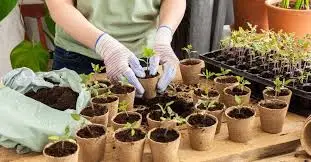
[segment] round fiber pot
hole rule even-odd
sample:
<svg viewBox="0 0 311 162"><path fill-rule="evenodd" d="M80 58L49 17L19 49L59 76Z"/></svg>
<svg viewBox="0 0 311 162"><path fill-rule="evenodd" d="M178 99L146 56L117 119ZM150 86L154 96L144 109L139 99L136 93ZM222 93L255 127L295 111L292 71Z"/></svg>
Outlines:
<svg viewBox="0 0 311 162"><path fill-rule="evenodd" d="M228 93L228 91L234 89L232 88L236 88L236 86L231 86L224 89L224 103L227 107L236 106L237 106L237 104L235 100L235 96L231 94ZM243 95L239 95L239 96L241 100L241 105L248 105L250 101L251 91L251 89L245 86L243 90L247 92L247 94Z"/></svg>
<svg viewBox="0 0 311 162"><path fill-rule="evenodd" d="M224 103L224 92L223 92L226 87L232 86L237 84L238 82L235 76L219 76L221 77L216 77L214 80L216 90L220 93L220 96L219 101L223 103Z"/></svg>
<svg viewBox="0 0 311 162"><path fill-rule="evenodd" d="M284 101L288 104L290 104L291 99L292 95L292 91L289 89L285 89L283 90L288 92L288 95L278 96L277 96L270 94L268 89L265 89L263 92L264 101L265 100L270 100L275 99Z"/></svg>
<svg viewBox="0 0 311 162"><path fill-rule="evenodd" d="M260 31L260 29L267 30L269 29L268 22L267 9L265 5L265 0L234 0L233 3L234 8L235 28L237 30L241 27L245 29L249 29L248 28L247 22L252 24L253 25L257 25L259 30L257 31Z"/></svg>
<svg viewBox="0 0 311 162"><path fill-rule="evenodd" d="M156 133L156 132L160 132L162 134L158 134L158 136L164 136L165 128L154 128L148 132L148 137L150 148L151 148L152 158L154 162L177 162L181 161L179 159L178 152L181 136L181 135L177 130L173 129L168 129L169 131L170 132L175 134L175 138L171 138L171 140L163 141L156 140L152 137L157 136Z"/></svg>
<svg viewBox="0 0 311 162"><path fill-rule="evenodd" d="M118 161L123 162L127 162L125 161L132 162L141 162L142 160L146 135L141 129L135 129L135 135L133 136L137 136L136 139L131 138L126 138L121 136L127 135L130 137L131 137L131 129L123 129L125 128L117 130L113 135L114 140L115 138L115 144L117 151L117 155ZM138 132L139 130L139 134Z"/></svg>
<svg viewBox="0 0 311 162"><path fill-rule="evenodd" d="M181 61L180 62L180 67L181 73L183 80L184 84L188 85L192 85L200 83L199 82L200 75L199 74L201 73L201 69L204 68L204 61L199 59L185 59Z"/></svg>
<svg viewBox="0 0 311 162"><path fill-rule="evenodd" d="M154 129L152 128L166 127L175 128L177 125L176 121L171 120L169 121L160 121L154 120L150 118L150 114L153 113L153 111L149 113L148 112L147 117L146 115L149 130ZM162 113L161 111L156 110L155 112Z"/></svg>
<svg viewBox="0 0 311 162"><path fill-rule="evenodd" d="M212 100L218 102L220 97L220 93L218 91L214 90L209 90L208 95L202 96L197 95L194 90L193 97L193 102L194 104L198 103L199 100L203 100L207 101L208 100ZM215 96L211 96L211 98L209 94L210 94L212 94L210 93L215 94Z"/></svg>
<svg viewBox="0 0 311 162"><path fill-rule="evenodd" d="M229 107L229 108L225 110L225 115L227 118L227 123L229 135L229 139L232 141L237 142L244 143L252 139L253 134L253 130L254 126L255 118L256 113L254 109L248 107L242 106L244 107ZM240 109L242 108L246 108L250 110L253 114L252 116L245 118L234 118L229 116L229 113L235 109Z"/></svg>
<svg viewBox="0 0 311 162"><path fill-rule="evenodd" d="M308 154L309 155L311 155L311 114L306 120L303 128L300 140L302 147Z"/></svg>
<svg viewBox="0 0 311 162"><path fill-rule="evenodd" d="M260 117L261 125L261 129L266 132L270 133L275 134L282 132L284 123L286 116L288 108L288 104L284 101L278 100L264 100L260 102L259 101L258 105ZM274 107L273 105L274 103Z"/></svg>
<svg viewBox="0 0 311 162"><path fill-rule="evenodd" d="M129 120L134 120L131 118L132 119L128 119L130 118L124 119L124 123L118 123L116 122L116 118L118 118L118 116L127 116L125 112L121 112L117 114L113 117L112 118L112 128L113 126L114 130L117 130L124 127L127 123L127 122L131 123L138 122L136 123L137 125L135 126L140 127L141 125L142 119L142 115L140 113L134 112L128 112L126 113L130 116L134 115L140 117L135 121L126 121Z"/></svg>
<svg viewBox="0 0 311 162"><path fill-rule="evenodd" d="M275 4L281 2L281 0L268 0L264 3L267 7L268 15L269 28L277 32L278 31L282 30L287 33L294 33L298 37L303 37L307 34L311 34L311 23L310 18L311 20L311 10L304 10L286 9L279 7L275 6Z"/></svg>
<svg viewBox="0 0 311 162"><path fill-rule="evenodd" d="M123 102L124 101L128 104L128 108L127 110L129 111L133 110L135 95L135 91L136 91L135 87L134 87L130 85L126 85L122 86L120 85L116 85L111 88L111 92L116 95L119 99L119 102ZM124 92L123 90L121 94L119 90L119 89L122 88L124 89Z"/></svg>
<svg viewBox="0 0 311 162"><path fill-rule="evenodd" d="M102 96L104 97L99 96L99 97L92 98L91 100L91 104L95 103L96 104L103 105L101 106L106 106L108 109L109 114L108 117L108 126L112 125L111 124L111 118L117 114L118 113L118 109L119 99L117 96L110 96L106 97Z"/></svg>
<svg viewBox="0 0 311 162"><path fill-rule="evenodd" d="M78 144L69 141L65 141L66 142L65 147L69 146L68 145L68 144L73 146L71 147L76 147L76 149L73 149L71 154L66 155L64 156L58 157L50 155L49 150L50 149L54 147L64 141L59 141L59 142L50 143L45 146L43 152L44 157L46 162L78 162L78 155L80 148ZM72 144L69 144L70 143ZM61 147L61 144L60 145Z"/></svg>
<svg viewBox="0 0 311 162"><path fill-rule="evenodd" d="M91 123L105 125L103 126L107 127L108 123L109 112L107 107L105 106L100 105L96 104L92 104L92 106L89 106L83 109L80 113L83 117L90 121ZM86 115L83 113L89 111L97 112L96 108L97 109L104 109L104 108L106 109L104 113L105 114L98 115L96 114L92 114L92 116ZM90 108L93 107L94 111Z"/></svg>
<svg viewBox="0 0 311 162"><path fill-rule="evenodd" d="M200 88L205 89L206 88L210 89L214 88L214 81L209 79L205 79L207 78L201 76L200 79Z"/></svg>
<svg viewBox="0 0 311 162"><path fill-rule="evenodd" d="M151 99L156 97L157 93L157 85L159 78L160 75L158 73L157 75L151 78L138 78L139 81L145 90L145 92L143 96L146 99Z"/></svg>
<svg viewBox="0 0 311 162"><path fill-rule="evenodd" d="M100 161L104 159L105 148L106 140L107 129L102 125L96 124L90 124L92 125L87 125L89 129L93 132L94 137L93 138L86 126L82 127L81 129L77 131L76 135L76 139L78 144L81 148L79 154L79 162L86 162L84 161L92 162L96 162Z"/></svg>
<svg viewBox="0 0 311 162"><path fill-rule="evenodd" d="M216 131L217 123L218 125L218 120L215 116L208 114L203 114L205 115L199 114L191 114L191 115L187 117L186 121L188 128L190 142L192 149L200 151L204 151L209 149L212 147ZM198 121L193 121L196 120Z"/></svg>
<svg viewBox="0 0 311 162"><path fill-rule="evenodd" d="M225 104L221 103L218 103L222 105L223 105L223 109L218 110L218 109L209 108L206 112L207 113L212 115L216 117L218 121L216 130L216 134L218 134L219 133L221 128L223 115L226 108Z"/></svg>

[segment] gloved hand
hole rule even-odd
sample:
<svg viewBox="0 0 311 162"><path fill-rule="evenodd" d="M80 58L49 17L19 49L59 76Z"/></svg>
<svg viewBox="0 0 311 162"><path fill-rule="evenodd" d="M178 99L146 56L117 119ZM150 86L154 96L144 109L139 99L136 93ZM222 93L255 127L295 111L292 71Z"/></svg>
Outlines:
<svg viewBox="0 0 311 162"><path fill-rule="evenodd" d="M159 64L160 62L163 66L163 72L162 76L159 80L157 87L160 93L164 92L167 87L174 78L176 74L177 68L179 64L179 60L175 54L171 46L172 36L173 36L173 32L171 28L167 26L160 26L157 31L155 43L154 48L156 55L151 58L150 59L150 68L149 66L150 71L150 75L155 75L158 71Z"/></svg>
<svg viewBox="0 0 311 162"><path fill-rule="evenodd" d="M108 34L104 32L98 39L95 47L96 51L101 57L103 59L106 66L107 75L109 79L113 82L117 82L122 78L120 77L125 77L128 79L129 83L136 87L136 96L138 97L142 97L144 93L144 89L137 78L138 77L144 78L145 77L145 73L138 59L132 52L119 42Z"/></svg>

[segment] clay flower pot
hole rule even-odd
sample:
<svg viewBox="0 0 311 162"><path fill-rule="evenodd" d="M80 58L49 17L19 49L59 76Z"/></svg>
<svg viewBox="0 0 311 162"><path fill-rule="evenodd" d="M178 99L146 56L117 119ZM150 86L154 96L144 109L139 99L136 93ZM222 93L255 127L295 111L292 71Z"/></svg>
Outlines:
<svg viewBox="0 0 311 162"><path fill-rule="evenodd" d="M237 104L235 100L235 96L232 92L235 90L233 89L237 89L237 86L231 86L226 88L225 88L223 92L224 92L224 102L227 107L236 106ZM243 95L240 95L236 94L240 97L241 101L241 105L248 105L250 101L251 91L251 89L245 86L243 90L244 91L246 92L241 94Z"/></svg>
<svg viewBox="0 0 311 162"><path fill-rule="evenodd" d="M203 114L205 115L199 114L192 114L186 118L186 121L188 128L190 142L192 149L200 151L204 151L209 149L212 147L216 131L217 123L218 125L218 120L215 116L208 114Z"/></svg>
<svg viewBox="0 0 311 162"><path fill-rule="evenodd" d="M268 90L270 89L265 89L263 92L264 101L265 100L270 100L275 99L284 101L288 104L290 104L291 99L292 95L292 91L289 89L283 89L281 93L281 95L277 96L274 95L274 91Z"/></svg>
<svg viewBox="0 0 311 162"><path fill-rule="evenodd" d="M302 147L310 156L311 154L311 114L305 121L303 129L301 133L301 137L300 139Z"/></svg>
<svg viewBox="0 0 311 162"><path fill-rule="evenodd" d="M112 128L113 126L114 130L117 130L124 127L128 122L131 123L138 122L136 123L137 125L135 126L140 127L141 125L142 119L142 115L140 113L134 112L121 112L117 114L113 117L112 118Z"/></svg>
<svg viewBox="0 0 311 162"><path fill-rule="evenodd" d="M128 105L128 109L126 110L130 111L133 110L135 95L135 91L136 91L135 87L134 87L130 85L126 85L122 86L120 85L116 85L111 88L111 92L117 96L118 98L119 96L119 102L123 102L124 100Z"/></svg>
<svg viewBox="0 0 311 162"><path fill-rule="evenodd" d="M201 73L201 69L204 68L205 65L203 60L197 59L185 59L181 61L180 62L180 68L184 84L188 85L192 85L200 83L199 82L199 78L200 78L199 74Z"/></svg>
<svg viewBox="0 0 311 162"><path fill-rule="evenodd" d="M160 75L158 74L155 76L154 76L146 78L138 78L139 81L142 85L145 90L144 96L143 97L147 99L151 99L156 97L157 93L157 85L159 78Z"/></svg>
<svg viewBox="0 0 311 162"><path fill-rule="evenodd" d="M220 93L216 90L214 90L210 89L208 92L208 94L207 94L201 89L196 89L195 91L194 89L193 96L193 102L194 104L198 103L199 100L213 100L218 102L220 97Z"/></svg>
<svg viewBox="0 0 311 162"><path fill-rule="evenodd" d="M245 143L246 142L252 139L256 112L255 110L249 107L241 106L243 107L238 106L240 107L231 107L225 110L225 115L227 118L227 123L229 135L229 139L235 142ZM231 114L238 114L236 113L237 109L242 115L243 113L243 117L239 116L237 118L232 116Z"/></svg>
<svg viewBox="0 0 311 162"><path fill-rule="evenodd" d="M84 161L92 162L96 162L100 161L104 159L105 148L106 140L106 135L107 131L105 127L102 125L96 124L93 124L82 127L80 130L77 131L76 135L76 139L78 144L81 148L79 154L79 162L86 162ZM92 131L92 135L90 132L88 131Z"/></svg>
<svg viewBox="0 0 311 162"><path fill-rule="evenodd" d="M260 117L261 125L261 129L266 132L276 134L282 132L284 123L286 116L288 108L288 104L284 101L278 100L264 100L260 102L259 101L258 105Z"/></svg>
<svg viewBox="0 0 311 162"><path fill-rule="evenodd" d="M161 121L159 118L158 120L152 119L152 113L156 113L156 116L160 116L161 118L162 112L160 110L156 110L154 111L153 111L147 114L147 117L146 115L149 130L153 129L154 128L164 127L175 128L177 125L176 121L172 120L168 121Z"/></svg>
<svg viewBox="0 0 311 162"><path fill-rule="evenodd" d="M232 86L237 84L238 82L235 76L219 76L221 77L216 77L214 80L216 90L220 93L220 96L219 101L223 103L224 103L224 97L223 99L224 94L223 90L227 87Z"/></svg>
<svg viewBox="0 0 311 162"><path fill-rule="evenodd" d="M80 149L79 144L68 141L64 141L65 142L65 150L67 151L62 152L62 154L60 157L59 151L56 151L60 148L58 147L62 147L62 143L63 141L59 141L59 142L50 143L45 146L43 150L43 154L46 162L78 162L78 154ZM56 150L55 152L52 150ZM56 152L57 154L57 155L55 154Z"/></svg>
<svg viewBox="0 0 311 162"><path fill-rule="evenodd" d="M142 160L146 135L141 129L135 129L135 135L131 137L131 129L123 129L125 128L117 130L113 135L114 140L115 138L115 144L117 151L117 155L118 161L123 162L127 161L132 162L141 162Z"/></svg>
<svg viewBox="0 0 311 162"><path fill-rule="evenodd" d="M286 9L279 7L278 7L274 5L282 1L280 0L268 0L264 3L267 7L268 15L269 28L274 30L277 31L282 30L287 33L294 33L298 37L303 37L307 34L311 34L311 20L310 22L311 16L311 10L304 10Z"/></svg>
<svg viewBox="0 0 311 162"><path fill-rule="evenodd" d="M92 104L92 106L89 106L83 109L80 113L83 117L90 121L91 123L105 125L103 126L107 127L108 123L109 112L107 107L102 105L96 104ZM93 110L92 108L93 106Z"/></svg>
<svg viewBox="0 0 311 162"><path fill-rule="evenodd" d="M181 136L179 132L177 130L173 129L168 129L167 133L171 134L170 135L165 137L166 128L154 128L148 132L148 138L151 150L153 162L179 162L179 159L178 152Z"/></svg>
<svg viewBox="0 0 311 162"><path fill-rule="evenodd" d="M117 114L118 113L118 109L119 99L117 96L109 96L107 97L103 96L99 96L91 99L91 104L97 104L102 106L106 106L108 109L109 114L108 117L108 126L110 126L111 122L111 118Z"/></svg>

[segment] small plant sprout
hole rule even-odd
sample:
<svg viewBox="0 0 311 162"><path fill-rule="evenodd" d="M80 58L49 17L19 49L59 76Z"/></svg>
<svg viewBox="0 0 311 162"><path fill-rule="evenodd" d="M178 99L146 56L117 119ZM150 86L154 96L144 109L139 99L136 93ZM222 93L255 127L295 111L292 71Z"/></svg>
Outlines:
<svg viewBox="0 0 311 162"><path fill-rule="evenodd" d="M238 80L238 85L237 85L239 89L243 91L245 87L245 85L250 85L251 83L247 80L244 79L244 77L236 76L237 82Z"/></svg>
<svg viewBox="0 0 311 162"><path fill-rule="evenodd" d="M92 69L93 69L93 73L91 73L94 77L94 80L98 80L95 78L96 76L96 74L98 74L102 72L105 68L106 67L102 67L98 64L95 64L91 63Z"/></svg>
<svg viewBox="0 0 311 162"><path fill-rule="evenodd" d="M80 127L79 125L80 129L85 126L89 132L92 136L93 138L94 136L94 135L91 130L87 124L87 120L83 119L79 114L73 113L72 112L71 117L72 119L78 122L80 122ZM82 123L81 121L82 119Z"/></svg>
<svg viewBox="0 0 311 162"><path fill-rule="evenodd" d="M125 112L127 116L129 116L127 111L128 107L128 103L126 101L122 101L121 103L120 101L118 108L120 112Z"/></svg>
<svg viewBox="0 0 311 162"><path fill-rule="evenodd" d="M172 101L168 103L163 107L161 104L157 104L157 106L159 106L161 110L162 114L163 115L168 114L171 120L171 116L172 117L175 115L173 111L170 106L175 102L173 101Z"/></svg>
<svg viewBox="0 0 311 162"><path fill-rule="evenodd" d="M193 46L190 44L185 47L181 49L186 52L189 59L190 59L194 56L191 56L195 53L196 53L198 52L193 50Z"/></svg>
<svg viewBox="0 0 311 162"><path fill-rule="evenodd" d="M129 86L130 84L127 78L123 76L122 76L119 82L120 85L123 86Z"/></svg>
<svg viewBox="0 0 311 162"><path fill-rule="evenodd" d="M286 89L286 86L293 81L291 79L287 80L283 79L283 81L280 80L280 77L276 77L276 78L273 82L275 86L274 88L272 87L267 87L266 89L270 90L275 92L275 97L279 96L280 92L281 94L282 89Z"/></svg>
<svg viewBox="0 0 311 162"><path fill-rule="evenodd" d="M143 50L143 58L145 59L138 59L144 62L145 64L146 62L146 66L148 72L149 70L149 66L150 58L154 56L155 55L155 51L151 48L148 48L146 46Z"/></svg>
<svg viewBox="0 0 311 162"><path fill-rule="evenodd" d="M224 76L230 73L231 71L232 70L228 69L221 68L221 72L214 75L218 76L216 77L223 76Z"/></svg>
<svg viewBox="0 0 311 162"><path fill-rule="evenodd" d="M309 10L310 8L310 0L296 0L295 4L294 9L300 10L304 9ZM281 7L284 8L288 8L286 9L290 8L290 4L291 0L282 0L280 4Z"/></svg>
<svg viewBox="0 0 311 162"><path fill-rule="evenodd" d="M87 85L91 79L92 78L92 74L87 74L89 75L83 74L81 74L79 75L82 80L81 83L85 85Z"/></svg>
<svg viewBox="0 0 311 162"><path fill-rule="evenodd" d="M199 100L198 104L199 103L200 104L198 105L203 104L204 107L207 111L209 108L213 108L216 107L216 101L214 100Z"/></svg>
<svg viewBox="0 0 311 162"><path fill-rule="evenodd" d="M203 74L198 74L203 77L204 77L208 80L211 80L214 75L215 77L215 73L213 72L208 71L208 69L206 69L205 72L201 73Z"/></svg>
<svg viewBox="0 0 311 162"><path fill-rule="evenodd" d="M135 133L135 129L139 128L137 122L131 123L127 122L125 126L124 127L124 128L132 130L131 131L131 136L134 136L136 132Z"/></svg>
<svg viewBox="0 0 311 162"><path fill-rule="evenodd" d="M240 96L235 95L235 101L239 107L242 103L242 101Z"/></svg>
<svg viewBox="0 0 311 162"><path fill-rule="evenodd" d="M64 143L65 145L65 141L67 141L71 142L76 143L74 139L75 138L71 136L71 134L70 127L68 126L66 126L64 132L64 134L60 136L55 136L57 135L51 136L50 136L47 138L51 141L56 142L60 142L61 140L62 144L62 149L64 149L65 148Z"/></svg>

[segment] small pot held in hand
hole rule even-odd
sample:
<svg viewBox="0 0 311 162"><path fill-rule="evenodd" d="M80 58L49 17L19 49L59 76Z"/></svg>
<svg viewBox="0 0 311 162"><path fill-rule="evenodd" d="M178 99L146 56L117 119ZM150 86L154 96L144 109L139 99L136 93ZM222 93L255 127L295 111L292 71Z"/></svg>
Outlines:
<svg viewBox="0 0 311 162"><path fill-rule="evenodd" d="M167 121L163 121L159 118L162 117L162 112L160 110L156 110L154 111L153 111L147 114L147 121L149 130L154 129L152 128L166 127L168 126L170 128L175 128L177 126L177 122L173 120Z"/></svg>
<svg viewBox="0 0 311 162"><path fill-rule="evenodd" d="M235 95L239 96L241 100L241 105L248 105L250 101L251 91L251 89L245 86L244 86L243 90L239 88L236 86L232 86L225 88L223 92L224 94L223 99L224 97L224 103L227 107L236 106L237 104L235 100Z"/></svg>
<svg viewBox="0 0 311 162"><path fill-rule="evenodd" d="M284 123L286 116L288 108L288 104L284 101L278 100L264 100L260 102L259 102L258 106L259 108L261 125L261 129L266 132L276 134L282 132Z"/></svg>
<svg viewBox="0 0 311 162"><path fill-rule="evenodd" d="M124 101L128 104L128 109L126 110L130 111L133 110L134 104L135 94L136 88L130 85L115 85L111 88L111 92L117 96L118 98L119 96L119 101L120 103Z"/></svg>
<svg viewBox="0 0 311 162"><path fill-rule="evenodd" d="M233 86L238 84L238 81L236 77L234 76L219 76L221 77L216 77L214 80L216 90L220 93L220 96L219 101L223 103L224 103L224 90L226 87Z"/></svg>
<svg viewBox="0 0 311 162"><path fill-rule="evenodd" d="M68 141L57 141L59 142L50 143L45 146L43 152L44 157L46 162L78 162L79 145L76 143L75 143ZM60 148L64 148L65 149L60 149Z"/></svg>
<svg viewBox="0 0 311 162"><path fill-rule="evenodd" d="M80 113L81 115L91 122L95 124L100 124L105 126L106 128L108 124L108 122L109 112L107 107L102 105L96 104L92 104L92 106L89 106L83 109Z"/></svg>
<svg viewBox="0 0 311 162"><path fill-rule="evenodd" d="M124 127L127 123L132 123L136 122L136 126L139 127L141 126L142 119L142 115L140 113L134 112L121 112L119 113L113 117L112 118L112 125L115 131L116 130L117 130Z"/></svg>
<svg viewBox="0 0 311 162"><path fill-rule="evenodd" d="M142 85L145 90L144 97L144 98L149 99L155 98L157 94L157 85L159 78L159 73L156 74L158 75L153 76L149 76L145 78L138 78L138 79ZM146 74L150 73L148 72L150 71L146 71Z"/></svg>
<svg viewBox="0 0 311 162"><path fill-rule="evenodd" d="M282 89L278 96L275 96L275 91L269 90L270 89L265 89L263 92L263 96L265 100L270 100L274 99L281 100L285 101L287 104L290 104L291 99L292 95L292 91L291 90L286 88L287 89Z"/></svg>
<svg viewBox="0 0 311 162"><path fill-rule="evenodd" d="M192 85L200 83L199 82L199 78L200 78L199 74L201 73L201 69L205 67L204 61L199 59L185 59L180 62L180 68L184 84L188 85Z"/></svg>
<svg viewBox="0 0 311 162"><path fill-rule="evenodd" d="M100 97L96 97L91 99L91 103L92 105L94 104L98 104L102 106L106 106L108 109L109 114L108 119L108 126L110 126L111 122L111 118L117 114L118 110L119 98L116 96L106 96L108 97L102 96L98 96Z"/></svg>

